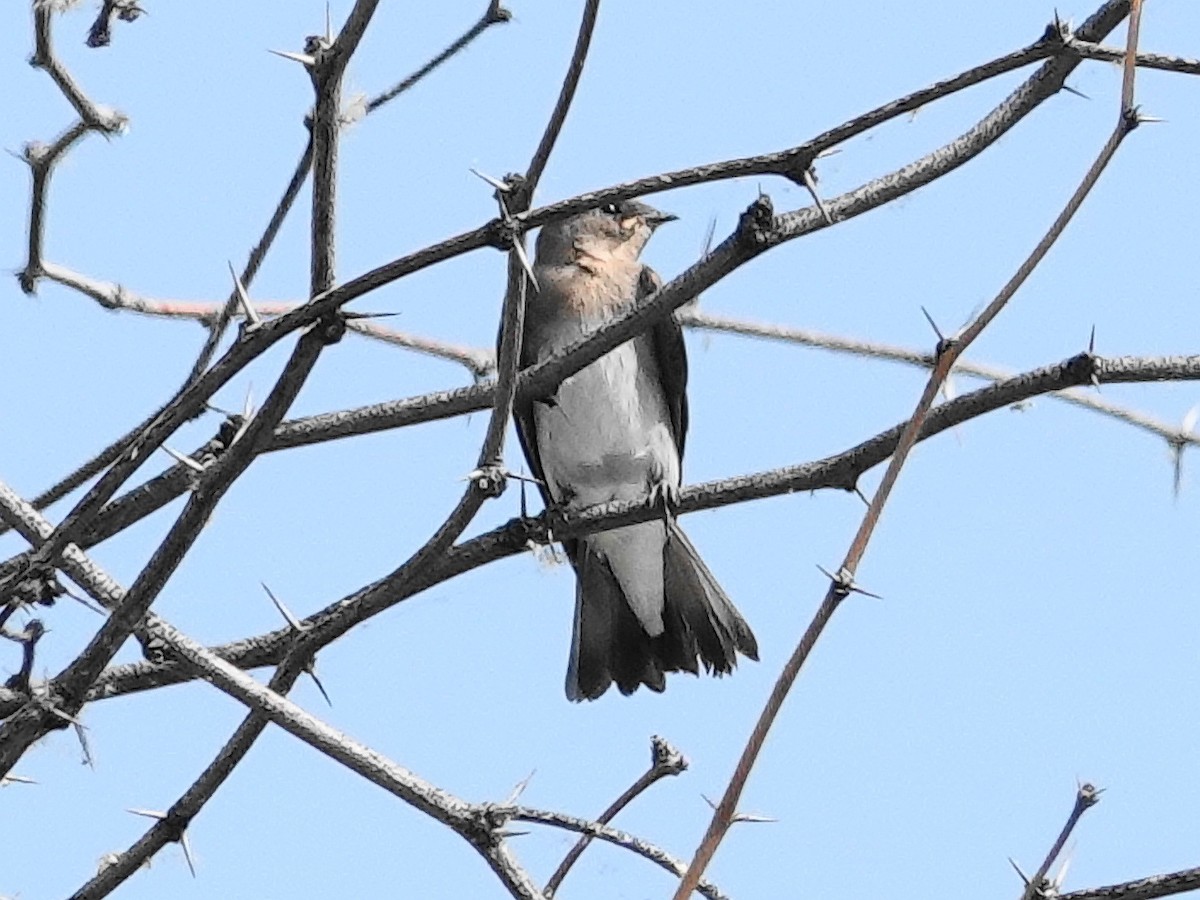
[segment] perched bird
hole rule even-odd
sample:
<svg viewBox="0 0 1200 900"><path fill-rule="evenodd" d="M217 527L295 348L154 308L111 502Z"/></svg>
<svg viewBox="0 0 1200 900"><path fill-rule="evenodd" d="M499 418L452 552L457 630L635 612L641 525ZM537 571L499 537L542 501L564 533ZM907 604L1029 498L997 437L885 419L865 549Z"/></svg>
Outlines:
<svg viewBox="0 0 1200 900"><path fill-rule="evenodd" d="M737 652L757 660L757 644L750 629L685 536L669 509L678 492L688 419L686 394L687 365L681 328L672 315L563 381L551 396L521 403L514 411L520 441L547 505L570 511L612 501L644 500L664 506L664 517L563 542L577 577L575 616L566 690L569 700L597 699L614 681L624 695L644 684L654 691L664 691L667 671L727 673L735 667ZM562 350L658 288L659 277L638 258L657 226L675 218L634 200L595 209L540 229L533 268L539 290L529 292L520 363L526 368Z"/></svg>

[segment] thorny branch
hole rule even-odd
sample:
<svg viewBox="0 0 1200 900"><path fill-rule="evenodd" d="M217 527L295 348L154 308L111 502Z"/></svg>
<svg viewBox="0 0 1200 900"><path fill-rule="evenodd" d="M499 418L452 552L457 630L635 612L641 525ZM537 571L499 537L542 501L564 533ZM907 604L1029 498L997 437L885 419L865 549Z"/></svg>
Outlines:
<svg viewBox="0 0 1200 900"><path fill-rule="evenodd" d="M681 861L664 851L633 836L607 825L555 812L520 806L505 807L496 807L496 812L513 820L541 824L560 828L605 841L632 851L652 862L674 875L682 875L686 867ZM703 881L695 888L700 894L712 900L729 900L714 884Z"/></svg>
<svg viewBox="0 0 1200 900"><path fill-rule="evenodd" d="M689 896L736 818L738 802L768 733L803 666L842 601L857 589L854 579L890 494L913 446L919 438L937 396L958 358L1000 313L1064 231L1125 138L1139 124L1133 101L1134 58L1136 54L1140 0L1132 0L1125 75L1116 126L1097 158L1046 234L992 301L960 333L948 339L939 336L935 365L916 408L901 434L885 472L845 556L811 622L783 668L745 746L728 785L692 861L673 898L683 900ZM1111 3L1115 13L1125 14L1122 3ZM1059 62L1046 63L1040 76ZM1030 83L1036 85L1040 77L1036 74Z"/></svg>
<svg viewBox="0 0 1200 900"><path fill-rule="evenodd" d="M651 749L652 757L650 767L597 818L596 823L602 826L606 825L626 806L661 779L682 773L689 766L686 758L666 741L658 736L653 736ZM547 882L544 892L548 899L553 897L571 868L591 842L593 835L585 832L568 853Z"/></svg>
<svg viewBox="0 0 1200 900"><path fill-rule="evenodd" d="M1026 882L1022 900L1040 900L1048 888L1047 876L1052 866L1062 852L1068 839L1084 813L1098 802L1102 790L1089 783L1083 783L1078 786L1074 804L1058 836L1035 874Z"/></svg>
<svg viewBox="0 0 1200 900"><path fill-rule="evenodd" d="M661 289L641 305L563 354L522 375L543 392L647 326L649 322L683 303L765 250L896 199L969 161L1059 88L1079 59L1073 56L1055 59L1012 97L959 139L891 175L879 178L824 205L753 223L754 235L734 235L707 257ZM180 423L196 414L201 404L253 359L290 332L306 326L326 312L408 274L497 241L497 235L512 231L501 219L379 267L270 322L230 349L225 358L170 402L124 456L76 506L60 526L61 534L45 546L43 563L54 556L82 519L89 518L137 468L138 461ZM1048 28L1032 58L1025 52L979 69L881 107L791 150L669 173L593 192L514 216L519 228L532 228L600 204L669 188L751 174L779 174L790 178L804 172L819 153L925 103L1045 55L1062 45L1065 25ZM1112 0L1076 32L1083 40L1099 36L1120 20L1112 10L1123 5ZM451 415L485 407L486 400L454 392L445 398L445 412Z"/></svg>
<svg viewBox="0 0 1200 900"><path fill-rule="evenodd" d="M874 359L900 362L927 368L934 366L934 352L814 330L728 316L684 306L676 311L676 317L686 329L773 340ZM169 299L150 299L129 292L114 284L93 280L48 263L44 277L79 290L107 307L156 317L212 323L221 311L216 304ZM477 381L496 371L493 350L463 345L402 331L371 321L351 320L346 323L349 330L377 341L464 366ZM1172 446L1200 446L1200 434L1091 393L1069 390L1050 394L1051 398L1099 413L1164 439ZM1012 377L1014 373L1003 368L960 358L951 373L996 381ZM377 414L386 418L388 403L373 407L321 415L321 421L341 420L344 430L337 436L346 437L358 433L345 423L351 420L358 423ZM295 303L255 302L255 311L264 318L276 317L297 307ZM332 438L324 429L308 427L300 444L317 443ZM275 437L286 436L300 419L282 422ZM416 424L419 420L408 419L405 424ZM0 578L5 574L4 565L0 565Z"/></svg>
<svg viewBox="0 0 1200 900"><path fill-rule="evenodd" d="M1153 359L1124 358L1104 359L1084 353L1059 363L1010 378L935 406L926 421L920 439L928 438L992 410L1004 408L1070 385L1121 383L1176 379L1200 380L1200 356ZM453 547L418 580L401 582L395 573L325 607L302 621L310 638L320 647L345 634L351 627L431 586L493 561L525 551L530 540L544 542L548 538L543 520L516 519L497 529ZM852 490L861 474L889 459L907 423L901 423L859 444L823 460L687 487L681 493L678 509L680 515L756 499L824 489ZM170 664L139 663L117 666L101 675L89 696L89 701L176 683L195 677L185 668ZM596 531L644 521L657 514L643 503L637 501L599 506L560 519L555 537L575 537ZM213 653L242 668L278 665L291 639L291 629L282 629L212 648ZM0 690L0 716L12 713L14 700Z"/></svg>
<svg viewBox="0 0 1200 900"><path fill-rule="evenodd" d="M492 222L334 287L334 182L340 115L337 84L378 0L359 0L338 38L314 39L308 63L318 92L311 142L241 282L248 283L312 165L314 178L312 300L241 336L216 365L207 367L233 308L232 299L210 325L210 338L190 381L159 413L92 464L90 473L37 499L47 504L112 463L117 462L52 533L36 528L40 549L0 568L0 588L12 589L21 576L59 564L84 579L82 551L134 503L110 499L149 453L232 377L274 343L301 329L305 332L263 410L248 423L229 422L234 436L194 456L203 474L178 521L128 592L99 581L92 587L112 614L83 655L46 685L30 685L35 623L26 626L26 661L11 688L0 693L0 772L6 770L37 735L60 725L88 701L204 674L253 710L210 767L147 835L75 896L103 897L167 842L180 839L187 824L270 720L440 820L466 815L452 826L479 850L515 897L542 897L504 847L502 825L507 818L561 825L632 848L678 874L682 864L604 825L623 802L619 800L597 824L518 807L472 807L443 794L432 804L406 772L298 710L283 697L312 653L367 617L460 572L520 550L530 538L545 539L544 524L520 521L452 547L484 499L503 487L493 478L514 396L545 391L765 250L893 200L969 161L1058 88L1080 58L1124 60L1121 119L1102 155L1054 227L1005 289L964 332L939 344L926 392L909 421L829 460L693 488L683 493L681 512L797 489L797 485L852 488L861 472L891 457L883 483L809 633L801 642L772 699L775 710L834 608L853 589L854 571L906 455L916 441L991 408L1071 384L1200 375L1200 359L1102 360L1087 352L1054 367L1015 377L934 408L933 400L964 349L1002 308L1063 228L1123 138L1139 122L1133 107L1133 72L1136 65L1196 73L1195 61L1136 53L1140 0L1133 1L1127 50L1113 52L1094 43L1119 22L1129 4L1110 0L1074 34L1057 22L1031 47L885 106L791 150L641 179L530 211L530 201L578 84L599 5L589 0L560 98L526 175L499 192L502 213ZM348 419L351 434L454 415L491 405L493 411L476 475L458 508L419 552L394 573L300 623L302 635L277 632L206 650L149 613L149 607L226 489L260 452L337 436ZM801 180L817 154L896 115L1041 58L1051 61L993 113L947 147L830 202L777 216L765 196L751 206L726 242L617 322L544 364L517 375L521 310L527 286L520 256L525 231L597 204L675 187L748 174L774 174ZM328 420L278 424L324 345L342 334L341 307L369 290L432 264L486 245L510 250L509 287L501 330L498 385L409 399L389 410L351 411L341 424ZM80 116L53 144L25 148L32 175L29 258L20 278L27 292L44 276L89 293L87 280L42 259L45 197L54 164L89 131L116 132L124 119L93 105L54 57L50 43L51 4L35 3L36 63L47 71ZM125 637L142 625L161 635L178 658L103 669ZM555 535L565 537L650 518L642 504L612 504L574 516ZM368 113L389 101L509 13L493 0L478 23L421 71L368 103ZM107 22L136 5L106 0L93 31L107 41ZM278 664L271 690L262 688L239 669ZM1158 896L1148 879L1094 896ZM685 896L698 881L707 840L676 896ZM736 803L735 780L713 819L731 821ZM178 472L154 480L177 492ZM552 894L571 861L569 856L545 893ZM14 498L1 518L16 526ZM634 787L643 790L655 777L653 767ZM719 896L714 887L699 885L705 896ZM1196 878L1176 873L1174 886Z"/></svg>
<svg viewBox="0 0 1200 900"><path fill-rule="evenodd" d="M266 228L252 250L240 274L240 282L243 287L250 286L310 172L313 160L313 147L310 134L306 147ZM471 43L489 26L506 22L512 17L496 0L491 0L482 18L459 39L412 75L367 102L365 112L370 114L410 89ZM35 499L36 508L44 509L111 465L158 418L155 414L107 447L96 456ZM31 161L34 177L30 216L36 220L30 228L31 249L30 260L38 259L38 266L27 265L28 278L22 275L22 284L28 283L31 291L38 277L52 277L49 271L64 271L41 257L43 200L51 166L48 162L44 175ZM208 366L226 328L235 299L236 286L227 299L221 315L209 328L207 339L188 379L189 384ZM64 152L60 149L52 156L55 161ZM45 27L48 36L49 22L47 18Z"/></svg>

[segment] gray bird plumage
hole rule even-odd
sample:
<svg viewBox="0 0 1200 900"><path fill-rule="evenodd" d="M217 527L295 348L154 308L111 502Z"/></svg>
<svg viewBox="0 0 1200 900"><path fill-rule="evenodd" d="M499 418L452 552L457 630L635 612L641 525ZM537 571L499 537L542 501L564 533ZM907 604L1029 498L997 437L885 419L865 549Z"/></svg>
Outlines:
<svg viewBox="0 0 1200 900"><path fill-rule="evenodd" d="M566 691L571 700L595 699L614 682L625 695L643 685L663 691L666 671L730 673L738 652L757 660L757 647L753 634L671 516L563 542L577 576L576 609ZM654 499L665 503L675 496L681 483L681 461L687 429L686 358L681 328L670 316L562 382L553 396L518 405L514 412L521 443L547 504L571 510L616 500ZM533 269L540 289L528 296L521 366L533 365L574 343L657 287L658 278L638 257L657 225L674 218L634 200L586 212L540 230Z"/></svg>

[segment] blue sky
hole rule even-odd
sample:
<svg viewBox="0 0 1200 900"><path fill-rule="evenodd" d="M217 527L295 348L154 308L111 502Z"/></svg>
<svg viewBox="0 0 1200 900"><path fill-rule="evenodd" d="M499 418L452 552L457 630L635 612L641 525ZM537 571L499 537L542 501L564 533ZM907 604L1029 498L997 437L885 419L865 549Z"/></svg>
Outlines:
<svg viewBox="0 0 1200 900"><path fill-rule="evenodd" d="M902 476L859 577L882 601L856 597L842 606L788 701L748 787L743 808L779 821L735 828L709 873L731 897L952 897L1013 898L1021 888L1006 858L1035 869L1071 805L1077 777L1109 789L1076 833L1067 890L1198 865L1200 621L1194 578L1200 503L1190 455L1177 499L1163 440L1044 397L1023 411L1000 410L919 446ZM855 496L823 491L690 515L683 524L758 636L762 659L724 680L673 678L666 693L571 705L562 696L573 594L571 572L521 555L447 582L354 630L318 659L333 709L304 681L292 697L343 730L467 800L501 800L533 770L525 801L581 815L597 814L646 767L650 734L667 736L693 765L636 802L616 823L686 858L695 846L772 683L819 601L863 511ZM153 297L216 301L261 231L302 149L311 88L301 69L265 51L294 48L323 27L324 4L156 4L103 51L83 47L90 6L59 21L58 50L91 97L130 116L130 132L108 141L92 134L57 169L49 205L48 260ZM1054 11L1044 3L806 4L610 3L603 7L581 88L538 194L542 202L681 166L788 148L874 106L1034 41ZM966 168L889 206L771 251L704 294L703 310L928 349L933 343L921 306L950 331L995 294L1044 232L1108 135L1117 113L1118 69L1087 62L1059 94ZM190 635L212 644L279 626L262 581L300 615L393 569L429 536L460 495L487 423L478 415L263 457L227 496L155 608ZM1167 121L1135 131L1058 245L968 357L1019 370L1060 360L1083 350L1094 325L1100 355L1165 355L1196 351L1198 82L1148 71L1137 82L1142 110ZM495 204L470 167L496 175L525 168L552 105L575 37L580 3L513 2L514 16L420 86L345 134L341 163L338 273L341 280L488 220ZM120 897L503 897L497 881L459 838L282 732L271 729L190 829L200 875L194 881L176 847L118 891ZM39 784L4 789L0 892L28 899L69 895L106 853L126 848L145 826L125 808L167 808L212 757L244 714L232 699L199 684L98 703L84 711L97 767L83 767L70 732L48 737L16 769ZM47 282L32 299L0 280L0 477L28 498L55 481L165 401L187 372L204 337L197 325L115 313ZM687 483L822 458L893 425L912 411L925 375L906 366L724 335L692 335ZM504 257L482 250L396 283L355 304L412 333L483 347L493 341L503 286ZM969 127L1029 74L1028 68L959 94L852 141L818 167L828 197L916 158ZM469 383L465 369L350 336L325 354L292 414L324 412ZM374 94L417 67L477 17L484 2L382 6L348 74L348 90ZM778 178L730 180L648 198L681 218L654 237L645 258L668 278L695 260L712 217L721 237L761 188L781 211L809 205L806 192ZM0 18L0 77L7 86L0 146L52 138L74 118L45 75L25 65L32 46L27 11L14 3ZM588 850L559 897L668 897L672 879L629 853L601 845ZM301 300L308 282L306 192L251 291L260 300ZM1146 5L1143 48L1197 57L1200 7L1167 0ZM23 265L28 173L12 159L0 166L0 258L10 271ZM128 585L181 506L180 502L94 550L95 559ZM67 601L48 611L38 670L53 673L88 639L94 615ZM1103 387L1102 396L1174 423L1200 400L1200 387L1183 384ZM266 393L290 347L277 346L217 399L230 408ZM512 848L542 881L573 839L537 828ZM510 490L471 526L475 534L518 514L518 491ZM189 425L171 444L187 450L209 437L216 418ZM1082 21L1095 5L1077 2L1058 13Z"/></svg>

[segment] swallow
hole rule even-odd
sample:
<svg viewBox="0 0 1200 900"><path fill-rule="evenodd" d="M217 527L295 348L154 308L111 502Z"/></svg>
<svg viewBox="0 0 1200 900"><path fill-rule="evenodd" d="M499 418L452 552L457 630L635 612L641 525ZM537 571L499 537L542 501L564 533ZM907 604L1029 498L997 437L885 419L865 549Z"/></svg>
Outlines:
<svg viewBox="0 0 1200 900"><path fill-rule="evenodd" d="M681 484L681 466L688 424L686 351L681 326L672 314L563 381L551 396L519 402L513 413L521 444L547 507L575 512L602 503L639 500L664 507L665 516L563 542L577 579L572 641L565 688L570 701L598 699L615 682L621 694L631 694L643 684L657 693L665 690L665 674L672 671L730 673L739 654L758 660L755 636L670 513ZM523 369L560 352L657 289L661 279L638 258L657 227L676 218L635 200L610 204L543 227L538 235L533 270L538 288L528 295L520 364Z"/></svg>

